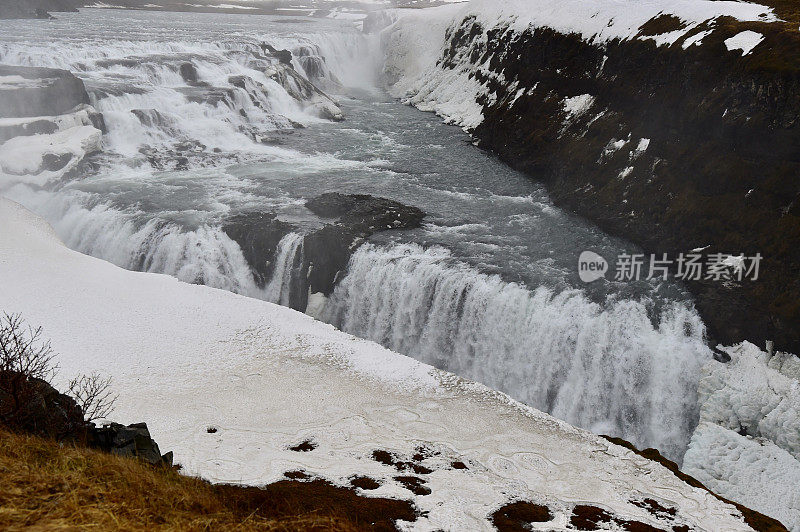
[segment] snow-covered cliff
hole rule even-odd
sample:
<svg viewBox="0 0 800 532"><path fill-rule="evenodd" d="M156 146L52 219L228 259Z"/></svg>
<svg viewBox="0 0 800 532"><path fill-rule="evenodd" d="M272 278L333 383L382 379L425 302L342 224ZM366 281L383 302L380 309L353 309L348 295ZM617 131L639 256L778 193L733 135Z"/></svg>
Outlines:
<svg viewBox="0 0 800 532"><path fill-rule="evenodd" d="M718 493L748 505L779 519L793 530L800 529L800 440L800 358L784 352L771 356L748 342L726 350L732 356L729 364L711 364L706 367L700 385L701 418L684 459L683 469Z"/></svg>

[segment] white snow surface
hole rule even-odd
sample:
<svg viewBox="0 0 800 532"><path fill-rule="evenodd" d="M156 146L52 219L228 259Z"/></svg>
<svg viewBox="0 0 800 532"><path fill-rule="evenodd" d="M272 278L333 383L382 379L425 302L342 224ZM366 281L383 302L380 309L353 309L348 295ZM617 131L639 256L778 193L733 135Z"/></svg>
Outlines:
<svg viewBox="0 0 800 532"><path fill-rule="evenodd" d="M742 21L759 21L770 22L778 20L771 8L756 3L721 0L641 0L631 1L609 0L505 0L501 2L494 0L472 0L463 10L463 16L475 15L487 28L506 24L518 32L531 27L548 27L563 33L578 33L584 38L593 42L601 42L616 39L630 39L636 37L642 25L660 15L672 15L681 20L686 26L677 32L670 32L668 40L660 36L640 37L644 39L654 39L660 45L671 44L703 22L723 16L729 16Z"/></svg>
<svg viewBox="0 0 800 532"><path fill-rule="evenodd" d="M398 10L399 21L382 32L382 43L386 53L384 71L390 86L390 94L424 111L434 111L450 123L469 129L477 127L483 120L483 108L476 102L477 95L485 90L477 80L469 78L470 68L446 70L437 67L436 62L441 55L446 29L463 9L462 5L454 4L427 9L406 9Z"/></svg>
<svg viewBox="0 0 800 532"><path fill-rule="evenodd" d="M565 98L563 102L563 109L567 116L565 121L568 122L585 114L594 105L595 97L589 94L582 94L572 97Z"/></svg>
<svg viewBox="0 0 800 532"><path fill-rule="evenodd" d="M732 358L730 364L710 363L704 368L699 387L700 423L693 436L684 459L684 470L721 495L778 519L793 531L800 531L800 412L800 358L788 353L778 353L771 357L752 344L746 342L726 350Z"/></svg>
<svg viewBox="0 0 800 532"><path fill-rule="evenodd" d="M741 50L743 56L751 53L754 48L763 41L764 37L763 34L753 31L747 30L741 32L734 36L724 41L727 49L730 51L735 50Z"/></svg>
<svg viewBox="0 0 800 532"><path fill-rule="evenodd" d="M557 517L539 529L564 529L573 503L594 503L626 519L666 525L629 500L647 496L679 509L674 523L685 523L702 530L748 530L735 509L703 490L689 487L660 465L485 388L351 336L290 309L203 286L182 283L167 276L128 271L65 248L45 221L17 204L0 197L0 311L21 312L31 325L41 325L59 355L61 369L56 386L77 374L98 371L114 378L114 391L120 394L114 419L126 423L146 421L163 450L172 450L187 473L222 482L262 484L280 479L285 471L301 469L342 484L353 474L366 474L384 481L380 488L364 495L411 499L428 516L402 526L408 529L490 530L487 515L510 499L521 498L549 505ZM420 444L442 453L422 462L435 471L424 477L433 494L416 497L391 479L398 472L369 458L376 448L410 456ZM319 447L308 453L289 452L288 447L311 438ZM469 468L461 471L447 466L452 460L463 460Z"/></svg>
<svg viewBox="0 0 800 532"><path fill-rule="evenodd" d="M102 138L101 131L90 125L81 125L72 127L55 133L16 137L8 140L0 146L0 178L11 179L7 174L18 176L18 180L41 185L51 179L62 175L77 165L88 153L99 151ZM44 157L48 154L57 155L71 155L71 160L67 165L58 171L41 171Z"/></svg>
<svg viewBox="0 0 800 532"><path fill-rule="evenodd" d="M97 112L93 107L84 104L78 106L70 112L63 115L0 119L0 126L16 126L40 121L51 122L56 128L55 133L13 137L0 145L0 184L19 182L41 185L52 179L59 178L78 165L87 154L101 150L102 132L92 125L91 114ZM54 171L41 171L44 157L48 154L57 155L70 155L71 159L62 169Z"/></svg>

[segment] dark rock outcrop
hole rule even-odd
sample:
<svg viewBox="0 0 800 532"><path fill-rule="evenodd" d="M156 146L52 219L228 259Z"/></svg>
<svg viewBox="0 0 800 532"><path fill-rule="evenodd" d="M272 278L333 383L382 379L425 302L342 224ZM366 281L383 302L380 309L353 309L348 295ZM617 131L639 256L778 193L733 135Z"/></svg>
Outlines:
<svg viewBox="0 0 800 532"><path fill-rule="evenodd" d="M0 0L0 19L49 19L54 18L47 12L75 12L82 3L76 0Z"/></svg>
<svg viewBox="0 0 800 532"><path fill-rule="evenodd" d="M657 47L652 40L615 40L599 45L543 27L519 33L503 28L485 28L472 17L448 31L449 45L439 63L444 68L473 68L472 77L486 86L491 97L479 97L486 119L473 132L482 147L496 152L508 163L545 182L554 202L589 218L609 232L628 238L654 254L667 253L672 259L695 248L705 248L704 256L716 253L763 255L758 281L726 281L702 280L688 282L712 340L728 344L748 340L761 344L772 338L780 349L800 352L800 141L800 35L790 23L741 23L724 17L696 28L670 46ZM746 29L763 34L765 39L746 57L738 50L728 51L723 41ZM565 104L566 98L589 96L588 107L572 114ZM708 29L714 30L698 45L682 48L686 38ZM654 21L671 27L673 20Z"/></svg>
<svg viewBox="0 0 800 532"><path fill-rule="evenodd" d="M255 212L255 213L237 215L227 220L221 229L240 246L245 258L253 271L254 279L262 289L271 277L274 266L273 262L278 244L283 237L294 229L292 225L277 219L274 213Z"/></svg>
<svg viewBox="0 0 800 532"><path fill-rule="evenodd" d="M374 233L394 229L411 229L420 227L425 214L422 210L389 199L360 194L348 195L337 193L327 193L306 202L306 207L314 213L323 218L336 218L335 223L329 224L317 231L306 236L304 242L304 252L308 267L308 279L311 291L326 294L330 294L341 275L346 269L350 257L360 243Z"/></svg>
<svg viewBox="0 0 800 532"><path fill-rule="evenodd" d="M337 193L327 193L307 201L306 206L313 213L332 222L303 236L301 259L293 267L292 291L289 307L302 311L306 309L308 292L331 294L338 281L344 274L352 254L369 236L377 232L395 229L411 229L420 227L425 214L419 208L407 206L392 200L366 195L349 195ZM275 213L257 213L234 215L223 224L222 230L239 245L253 273L254 279L259 287L264 288L273 275L278 245L283 237L298 230L290 224L277 219Z"/></svg>
<svg viewBox="0 0 800 532"><path fill-rule="evenodd" d="M196 67L191 63L187 62L180 65L179 70L180 74L184 81L188 83L198 83L198 75Z"/></svg>
<svg viewBox="0 0 800 532"><path fill-rule="evenodd" d="M23 136L27 136L39 134L51 134L58 130L58 126L50 120L36 120L34 121L12 125L0 125L0 144L14 137Z"/></svg>
<svg viewBox="0 0 800 532"><path fill-rule="evenodd" d="M80 440L85 426L82 410L73 398L61 393L44 380L35 378L28 378L20 373L4 370L0 375L0 424L13 430L60 440Z"/></svg>
<svg viewBox="0 0 800 532"><path fill-rule="evenodd" d="M89 98L82 80L65 70L47 68L0 65L0 76L18 76L25 80L20 83L0 85L0 118L20 117L50 116L64 114L83 104L89 104Z"/></svg>
<svg viewBox="0 0 800 532"><path fill-rule="evenodd" d="M136 457L152 465L162 465L172 468L173 456L172 452L161 454L157 443L153 440L145 423L139 423L126 426L116 423L110 423L98 428L92 427L88 429L87 438L87 445L115 455Z"/></svg>
<svg viewBox="0 0 800 532"><path fill-rule="evenodd" d="M21 373L12 371L0 371L0 425L13 431L64 441L71 441L122 456L137 457L153 465L172 467L173 456L171 452L161 455L158 445L151 437L146 423L139 423L126 426L115 423L106 424L99 428L85 420L83 411L74 398L61 393L46 381L38 378L27 377Z"/></svg>
<svg viewBox="0 0 800 532"><path fill-rule="evenodd" d="M272 55L278 59L283 64L291 66L292 58L292 52L289 50L278 50L269 44L267 43L262 43L261 47L264 53L268 53Z"/></svg>
<svg viewBox="0 0 800 532"><path fill-rule="evenodd" d="M324 218L337 218L337 224L344 226L353 231L364 233L370 233L392 229L403 228L407 229L420 227L426 213L417 207L407 206L393 200L361 194L326 193L307 201L305 206L315 214Z"/></svg>

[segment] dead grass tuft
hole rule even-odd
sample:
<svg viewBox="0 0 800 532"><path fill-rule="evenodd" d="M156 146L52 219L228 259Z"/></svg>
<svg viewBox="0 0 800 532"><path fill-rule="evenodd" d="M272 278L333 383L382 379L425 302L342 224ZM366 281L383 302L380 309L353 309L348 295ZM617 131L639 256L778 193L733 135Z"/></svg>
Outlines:
<svg viewBox="0 0 800 532"><path fill-rule="evenodd" d="M408 501L360 498L353 490L336 487L320 480L309 482L283 481L263 489L213 485L202 480L183 476L172 470L154 468L135 459L120 457L40 438L0 431L0 529L9 531L22 530L170 530L256 530L261 531L320 530L351 531L365 528L391 530L395 519L415 520L415 511Z"/></svg>

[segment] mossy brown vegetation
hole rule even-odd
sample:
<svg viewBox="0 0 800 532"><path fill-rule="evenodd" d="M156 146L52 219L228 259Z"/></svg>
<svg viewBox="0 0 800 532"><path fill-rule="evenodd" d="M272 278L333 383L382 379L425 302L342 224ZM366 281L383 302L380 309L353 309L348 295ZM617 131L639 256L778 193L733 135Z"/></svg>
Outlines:
<svg viewBox="0 0 800 532"><path fill-rule="evenodd" d="M354 490L334 486L321 480L308 482L282 481L263 488L214 485L199 479L183 476L170 469L154 468L134 459L119 457L72 445L59 444L50 440L0 431L0 530L69 530L93 528L101 530L370 530L395 530L394 520L416 520L414 507L405 501L359 497Z"/></svg>
<svg viewBox="0 0 800 532"><path fill-rule="evenodd" d="M547 506L540 505L525 501L516 501L508 504L495 511L490 517L491 522L499 532L522 532L530 529L530 523L539 523L551 521L554 516Z"/></svg>

